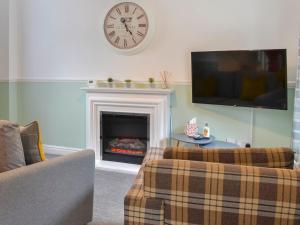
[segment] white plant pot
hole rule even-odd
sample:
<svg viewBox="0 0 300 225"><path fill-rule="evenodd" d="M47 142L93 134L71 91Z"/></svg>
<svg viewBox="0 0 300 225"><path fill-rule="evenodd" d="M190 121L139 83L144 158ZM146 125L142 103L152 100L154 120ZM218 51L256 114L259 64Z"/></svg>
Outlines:
<svg viewBox="0 0 300 225"><path fill-rule="evenodd" d="M131 82L126 82L125 85L126 88L131 88Z"/></svg>
<svg viewBox="0 0 300 225"><path fill-rule="evenodd" d="M155 83L149 83L149 87L151 88L155 88Z"/></svg>
<svg viewBox="0 0 300 225"><path fill-rule="evenodd" d="M112 82L108 82L108 86L109 88L113 88L114 87L114 83Z"/></svg>

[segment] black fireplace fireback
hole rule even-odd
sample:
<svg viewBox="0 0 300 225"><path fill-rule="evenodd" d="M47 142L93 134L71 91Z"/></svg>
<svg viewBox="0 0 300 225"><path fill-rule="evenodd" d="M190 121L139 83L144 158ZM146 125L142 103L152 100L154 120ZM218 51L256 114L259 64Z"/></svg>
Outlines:
<svg viewBox="0 0 300 225"><path fill-rule="evenodd" d="M150 115L148 114L124 113L108 112L101 112L100 136L102 153L102 160L128 163L137 164L141 164L148 148L149 148L149 127L149 123Z"/></svg>

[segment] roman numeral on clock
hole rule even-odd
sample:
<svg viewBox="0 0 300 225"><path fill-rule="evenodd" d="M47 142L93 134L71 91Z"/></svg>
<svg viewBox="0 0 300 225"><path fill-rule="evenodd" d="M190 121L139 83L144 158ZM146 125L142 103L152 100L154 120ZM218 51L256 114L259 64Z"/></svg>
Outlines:
<svg viewBox="0 0 300 225"><path fill-rule="evenodd" d="M110 24L105 26L108 28L114 28L114 24Z"/></svg>
<svg viewBox="0 0 300 225"><path fill-rule="evenodd" d="M115 35L115 31L113 31L108 34L110 38L114 37Z"/></svg>
<svg viewBox="0 0 300 225"><path fill-rule="evenodd" d="M138 20L144 17L144 14L143 14L138 17L137 18Z"/></svg>
<svg viewBox="0 0 300 225"><path fill-rule="evenodd" d="M128 40L124 39L124 47L127 48L128 44L127 45L127 41Z"/></svg>
<svg viewBox="0 0 300 225"><path fill-rule="evenodd" d="M139 27L145 28L146 26L146 24L139 24Z"/></svg>
<svg viewBox="0 0 300 225"><path fill-rule="evenodd" d="M134 15L137 9L137 7L136 7L133 12L132 15Z"/></svg>
<svg viewBox="0 0 300 225"><path fill-rule="evenodd" d="M120 15L122 14L120 9L118 8L116 8L117 13Z"/></svg>
<svg viewBox="0 0 300 225"><path fill-rule="evenodd" d="M144 36L144 34L139 31L136 33L140 36Z"/></svg>
<svg viewBox="0 0 300 225"><path fill-rule="evenodd" d="M132 37L133 42L136 44L137 43L135 39Z"/></svg>
<svg viewBox="0 0 300 225"><path fill-rule="evenodd" d="M116 18L112 16L110 16L111 19L116 20Z"/></svg>
<svg viewBox="0 0 300 225"><path fill-rule="evenodd" d="M129 11L129 5L125 5L125 13L128 13Z"/></svg>
<svg viewBox="0 0 300 225"><path fill-rule="evenodd" d="M118 45L120 40L120 39L119 35L114 42L117 46Z"/></svg>

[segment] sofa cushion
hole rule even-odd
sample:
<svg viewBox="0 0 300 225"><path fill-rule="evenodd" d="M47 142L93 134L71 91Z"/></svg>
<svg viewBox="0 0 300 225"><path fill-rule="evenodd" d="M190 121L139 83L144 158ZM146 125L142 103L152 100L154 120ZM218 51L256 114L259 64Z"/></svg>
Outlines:
<svg viewBox="0 0 300 225"><path fill-rule="evenodd" d="M24 126L20 126L21 136L24 152L26 164L28 165L43 161L46 159L43 147L41 135L38 122L36 121Z"/></svg>
<svg viewBox="0 0 300 225"><path fill-rule="evenodd" d="M21 139L19 126L18 125L8 121L0 120L0 172L3 172L21 167L26 165Z"/></svg>
<svg viewBox="0 0 300 225"><path fill-rule="evenodd" d="M225 149L227 148L215 149L196 149L180 147L174 147L170 148L166 148L164 152L163 159L175 159L188 160L201 161L222 163L231 164L250 166L266 167L273 168L280 168L293 169L294 163L294 152L289 148L280 147L278 148L233 148Z"/></svg>
<svg viewBox="0 0 300 225"><path fill-rule="evenodd" d="M187 160L179 160L166 159L160 160L148 161L143 168L144 184L143 194L145 199L159 199L164 201L164 220L165 224L221 225L244 225L248 224L267 225L300 224L300 173L294 170L267 168L216 163Z"/></svg>

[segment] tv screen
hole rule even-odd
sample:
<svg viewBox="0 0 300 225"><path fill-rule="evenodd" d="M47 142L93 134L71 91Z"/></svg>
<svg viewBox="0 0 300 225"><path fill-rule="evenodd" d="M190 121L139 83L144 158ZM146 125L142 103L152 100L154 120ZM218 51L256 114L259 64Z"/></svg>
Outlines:
<svg viewBox="0 0 300 225"><path fill-rule="evenodd" d="M193 103L197 103L223 105L236 106L253 107L287 110L287 62L285 49L275 49L273 50L260 50L220 51L198 52L191 52L192 64L192 97Z"/></svg>

